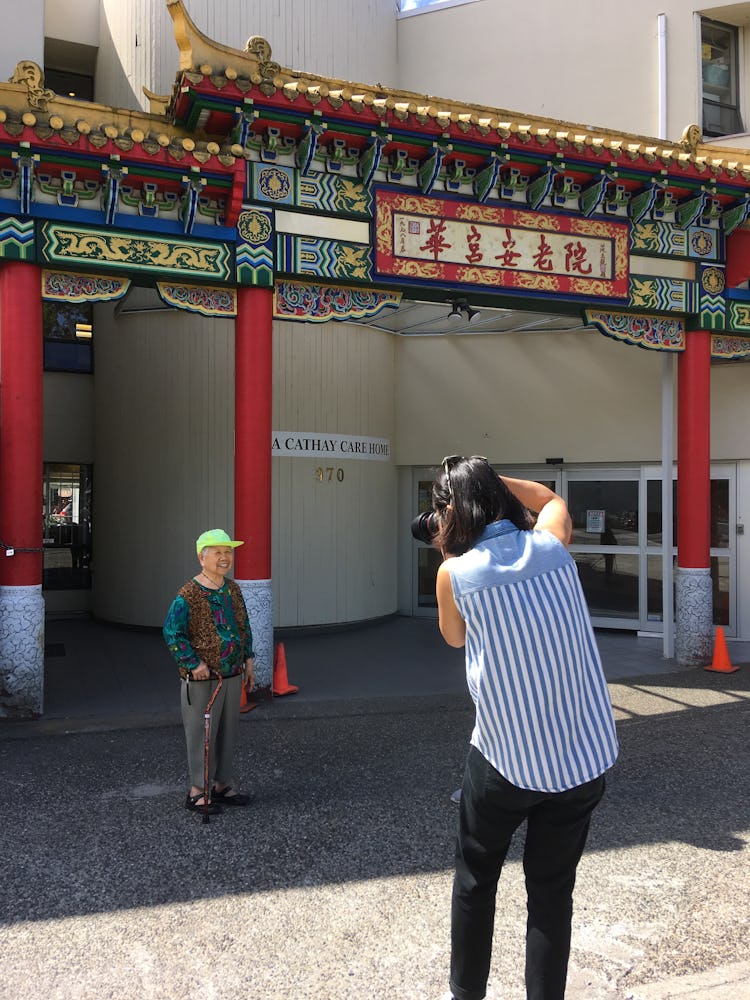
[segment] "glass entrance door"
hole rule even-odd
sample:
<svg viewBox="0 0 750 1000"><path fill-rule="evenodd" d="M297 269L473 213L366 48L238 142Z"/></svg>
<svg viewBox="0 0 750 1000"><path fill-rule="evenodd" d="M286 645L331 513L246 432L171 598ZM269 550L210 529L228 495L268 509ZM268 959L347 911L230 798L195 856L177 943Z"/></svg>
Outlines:
<svg viewBox="0 0 750 1000"><path fill-rule="evenodd" d="M442 559L441 554L433 548L421 542L414 540L414 564L412 599L412 612L415 617L437 617L436 587L436 574ZM417 501L417 515L432 510L431 491L435 469L420 469L415 471L414 479Z"/></svg>
<svg viewBox="0 0 750 1000"><path fill-rule="evenodd" d="M736 470L734 465L713 465L711 469L710 500L710 564L713 592L713 624L724 628L728 636L736 635ZM647 467L643 471L646 487L647 513L646 540L646 566L643 572L646 585L646 628L661 630L663 617L662 582L661 489L660 466ZM673 480L673 539L677 539L677 483ZM672 550L676 570L677 547Z"/></svg>

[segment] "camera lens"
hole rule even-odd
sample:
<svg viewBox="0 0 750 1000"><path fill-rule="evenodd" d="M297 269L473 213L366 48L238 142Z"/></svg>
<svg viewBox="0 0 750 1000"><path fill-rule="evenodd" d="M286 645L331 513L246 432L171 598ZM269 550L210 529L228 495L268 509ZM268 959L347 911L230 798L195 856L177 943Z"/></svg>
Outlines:
<svg viewBox="0 0 750 1000"><path fill-rule="evenodd" d="M438 529L438 522L436 513L433 510L419 515L411 522L411 531L412 535L415 539L428 545L432 544L435 535Z"/></svg>

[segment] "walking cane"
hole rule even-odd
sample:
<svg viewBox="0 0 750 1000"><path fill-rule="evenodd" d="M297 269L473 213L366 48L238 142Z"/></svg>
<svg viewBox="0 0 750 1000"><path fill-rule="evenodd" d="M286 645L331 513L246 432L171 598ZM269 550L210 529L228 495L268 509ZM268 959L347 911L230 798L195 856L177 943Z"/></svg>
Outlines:
<svg viewBox="0 0 750 1000"><path fill-rule="evenodd" d="M218 679L218 683L207 704L204 715L204 809L202 823L206 824L210 822L209 815L209 766L211 711L217 696L222 687L223 679L220 673L210 670L210 674L214 676Z"/></svg>

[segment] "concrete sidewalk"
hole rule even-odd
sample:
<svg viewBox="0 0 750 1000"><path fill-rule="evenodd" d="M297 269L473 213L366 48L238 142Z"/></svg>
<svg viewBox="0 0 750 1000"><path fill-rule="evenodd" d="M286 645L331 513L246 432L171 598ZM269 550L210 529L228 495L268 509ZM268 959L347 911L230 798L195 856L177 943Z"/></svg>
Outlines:
<svg viewBox="0 0 750 1000"><path fill-rule="evenodd" d="M45 708L43 718L32 725L35 732L179 723L177 671L158 630L119 627L81 619L48 621L46 635ZM314 711L313 705L423 696L455 695L463 697L466 692L463 651L450 648L442 639L434 619L398 617L348 630L291 635L284 639L289 680L300 688L296 695L261 704L257 711L279 715ZM672 660L663 659L661 639L612 630L598 630L597 639L608 681L679 673L682 669ZM733 664L750 658L750 643L727 643Z"/></svg>
<svg viewBox="0 0 750 1000"><path fill-rule="evenodd" d="M224 814L205 825L182 809L185 779L174 670L158 635L81 622L52 623L46 641L61 644L48 659L48 713L38 723L0 723L0 793L3 803L4 878L0 882L0 1000L429 1000L447 990L452 843L457 813L448 796L459 782L473 715L463 679L462 654L443 645L434 622L399 619L349 632L286 639L289 679L300 686L299 694L265 703L242 719L237 782L257 791L253 807ZM621 748L579 872L567 1000L750 1000L750 968L746 957L750 906L747 724L750 713L750 667L730 675L680 669L661 658L659 640L598 632L617 717ZM514 843L500 883L489 999L523 1000L524 891L520 844ZM741 663L741 644L729 644L733 662Z"/></svg>

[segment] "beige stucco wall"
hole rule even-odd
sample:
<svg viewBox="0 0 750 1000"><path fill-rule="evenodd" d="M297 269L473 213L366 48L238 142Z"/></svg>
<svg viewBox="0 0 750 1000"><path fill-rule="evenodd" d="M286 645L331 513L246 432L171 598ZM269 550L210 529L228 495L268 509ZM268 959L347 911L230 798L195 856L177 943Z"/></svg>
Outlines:
<svg viewBox="0 0 750 1000"><path fill-rule="evenodd" d="M750 406L748 406L748 395L750 391L750 367L747 363L718 364L712 368L711 389L712 423L711 434L711 458L716 461L732 461L750 458Z"/></svg>
<svg viewBox="0 0 750 1000"><path fill-rule="evenodd" d="M398 339L396 354L396 458L399 465L430 465L449 453L480 453L499 463L544 464L546 457L564 457L566 464L597 462L658 462L661 458L662 355L608 339L598 333L550 333ZM749 369L747 363L713 365L711 377L711 460L732 461L750 459L750 410L747 403ZM675 367L675 407L677 398L677 363Z"/></svg>
<svg viewBox="0 0 750 1000"><path fill-rule="evenodd" d="M660 459L661 355L620 344L597 333L524 334L398 339L396 372L397 460L400 465L429 465L449 453L479 453L498 463L544 464L546 457L563 457L566 463L652 461Z"/></svg>
<svg viewBox="0 0 750 1000"><path fill-rule="evenodd" d="M658 135L658 91L657 14L664 13L667 18L668 111L666 137L677 141L688 124L701 121L699 34L695 5L684 0L632 0L625 9L595 0L581 0L572 6L549 0L514 8L510 18L506 5L495 0L479 1L398 20L399 86L406 89L579 123L653 136ZM738 24L750 22L750 4L706 4L699 9L709 17ZM744 101L747 106L749 95L745 84Z"/></svg>
<svg viewBox="0 0 750 1000"><path fill-rule="evenodd" d="M278 625L307 625L360 620L390 614L396 610L396 552L394 542L396 519L396 471L394 462L339 458L274 458L273 463L273 566L276 619ZM277 322L274 331L274 429L322 434L362 435L394 441L394 339L388 334L342 323L308 324ZM319 480L316 470L323 469L323 482Z"/></svg>
<svg viewBox="0 0 750 1000"><path fill-rule="evenodd" d="M234 367L233 323L169 311L115 317L111 309L97 320L95 415L95 533L94 613L105 620L158 626L175 591L196 569L192 540L207 527L234 527L233 447ZM354 621L392 613L396 606L395 551L390 543L395 522L396 478L394 462L286 457L273 459L273 587L276 626L314 625ZM274 331L274 430L393 437L393 341L387 334L336 324L279 324ZM315 469L331 465L335 471L321 483Z"/></svg>
<svg viewBox="0 0 750 1000"><path fill-rule="evenodd" d="M44 408L43 453L45 462L88 464L94 461L93 418L94 380L92 375L45 372L43 379L43 404Z"/></svg>
<svg viewBox="0 0 750 1000"><path fill-rule="evenodd" d="M175 590L197 570L192 542L206 527L231 527L233 518L233 325L228 321L205 321L174 312L142 313L114 320L111 308L97 319L95 401L95 538L94 613L105 620L144 625L160 625Z"/></svg>

